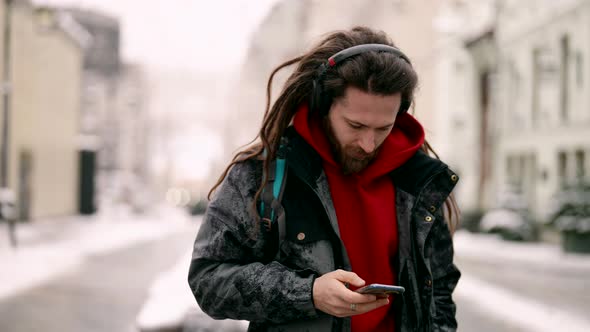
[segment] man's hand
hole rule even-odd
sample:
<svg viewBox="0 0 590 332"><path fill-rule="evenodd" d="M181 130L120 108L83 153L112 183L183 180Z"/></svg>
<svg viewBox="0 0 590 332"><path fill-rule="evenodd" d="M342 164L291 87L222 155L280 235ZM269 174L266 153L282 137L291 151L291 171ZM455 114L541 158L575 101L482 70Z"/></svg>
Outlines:
<svg viewBox="0 0 590 332"><path fill-rule="evenodd" d="M313 286L313 299L315 307L324 312L337 317L346 317L365 313L371 311L389 303L389 298L378 298L374 295L362 294L349 290L345 285L345 283L359 287L364 286L365 282L355 273L342 270L337 270L326 274L316 279Z"/></svg>

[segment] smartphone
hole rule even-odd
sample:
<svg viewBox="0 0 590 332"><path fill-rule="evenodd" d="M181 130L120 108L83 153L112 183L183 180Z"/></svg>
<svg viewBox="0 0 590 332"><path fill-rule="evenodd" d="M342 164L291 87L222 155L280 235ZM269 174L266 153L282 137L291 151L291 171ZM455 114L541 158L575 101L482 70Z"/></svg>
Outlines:
<svg viewBox="0 0 590 332"><path fill-rule="evenodd" d="M405 288L401 286L388 285L382 284L370 284L360 288L355 291L364 294L386 295L391 294L404 294Z"/></svg>

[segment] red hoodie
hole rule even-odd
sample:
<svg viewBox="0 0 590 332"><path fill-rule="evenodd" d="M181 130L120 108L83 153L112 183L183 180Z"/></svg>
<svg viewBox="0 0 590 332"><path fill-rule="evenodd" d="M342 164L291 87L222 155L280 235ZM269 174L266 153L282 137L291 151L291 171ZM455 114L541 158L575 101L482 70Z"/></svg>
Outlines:
<svg viewBox="0 0 590 332"><path fill-rule="evenodd" d="M339 164L333 158L328 140L321 126L319 118L313 117L308 122L308 107L304 104L294 117L294 128L319 154L322 158L339 224L340 233L351 263L352 270L368 283L396 284L396 273L393 260L398 251L398 241L394 186L388 174L400 166L413 156L424 142L424 130L414 117L406 113L398 116L391 133L384 141L376 158L368 167L359 173L344 175ZM394 316L391 304L361 315L352 316L352 331L394 331Z"/></svg>

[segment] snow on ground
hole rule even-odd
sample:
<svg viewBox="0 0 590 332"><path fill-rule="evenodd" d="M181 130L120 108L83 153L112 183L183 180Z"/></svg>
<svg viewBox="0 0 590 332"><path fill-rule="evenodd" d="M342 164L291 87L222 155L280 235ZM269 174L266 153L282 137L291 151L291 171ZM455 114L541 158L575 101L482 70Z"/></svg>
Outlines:
<svg viewBox="0 0 590 332"><path fill-rule="evenodd" d="M107 214L100 214L90 217L69 217L51 220L41 220L17 226L17 236L19 240L19 247L15 249L9 247L7 243L8 239L6 224L0 226L0 236L4 237L0 242L0 271L0 298L7 297L51 279L75 267L83 261L86 256L106 253L142 242L166 236L180 230L188 223L190 219L185 211L166 207L160 207L153 213L145 215L135 215L123 209L113 210Z"/></svg>
<svg viewBox="0 0 590 332"><path fill-rule="evenodd" d="M478 279L473 276L464 274L458 285L454 296L463 303L469 303L477 310L518 327L519 330L541 332L567 329L568 332L589 331L590 321L547 304L541 303L517 294L509 290ZM173 269L162 274L154 284L150 292L149 298L144 305L137 319L137 326L143 331L177 327L181 324L193 321L201 328L206 327L213 331L246 331L247 322L226 320L222 321L213 320L200 310L189 290L186 279L190 256L188 252ZM462 258L477 259L484 257L500 260L504 263L524 264L530 267L558 269L564 268L590 271L590 256L563 253L559 247L549 244L507 242L494 235L476 234L460 231L455 234L454 242L456 254Z"/></svg>
<svg viewBox="0 0 590 332"><path fill-rule="evenodd" d="M590 321L561 309L525 297L503 288L464 273L460 280L454 295L464 303L470 303L475 308L482 312L501 319L521 328L526 331L542 332L547 331L566 331L570 332L585 331L590 331ZM528 243L504 241L498 236L486 234L473 234L466 231L458 231L454 237L455 255L463 260L480 261L484 260L496 263L500 266L519 266L531 271L556 271L561 274L566 273L579 273L583 275L590 273L590 255L564 253L558 245L544 243Z"/></svg>
<svg viewBox="0 0 590 332"><path fill-rule="evenodd" d="M160 327L172 327L176 326L182 322L189 308L195 305L195 300L189 290L187 279L189 262L190 262L191 253L189 252L181 258L174 268L161 274L151 287L148 299L141 310L137 320L138 326L141 329L148 330Z"/></svg>
<svg viewBox="0 0 590 332"><path fill-rule="evenodd" d="M190 291L187 279L189 265L191 257L191 252L187 252L177 263L174 268L161 274L151 287L147 301L144 304L137 319L137 325L140 331L154 331L162 329L168 329L172 330L186 324L190 325L192 321L200 330L209 331L246 331L248 326L248 321L222 320L215 320L206 315L199 307ZM187 330L191 330L187 325Z"/></svg>
<svg viewBox="0 0 590 332"><path fill-rule="evenodd" d="M0 298L13 295L21 291L39 284L77 266L89 255L105 253L141 242L164 236L180 230L190 219L185 211L163 208L153 214L136 216L122 209L91 217L73 217L60 220L46 220L18 226L18 236L21 246L15 251L7 246L6 224L0 227L0 271ZM561 330L564 326L569 331L588 331L588 321L543 303L539 303L468 275L463 275L455 293L457 297L494 316L504 319L531 331ZM499 237L493 235L473 234L463 231L455 233L454 243L456 255L463 259L486 259L546 269L558 269L570 271L590 271L590 255L566 254L558 246L544 243L523 243L502 241ZM138 326L144 328L173 325L185 320L188 314L202 324L228 329L245 330L248 323L241 321L215 321L206 316L198 307L189 290L186 278L191 253L187 253L172 270L165 272L152 287L149 298L138 317Z"/></svg>
<svg viewBox="0 0 590 332"><path fill-rule="evenodd" d="M530 332L543 332L558 331L579 332L590 331L590 321L571 314L566 311L558 309L549 305L534 301L492 284L479 280L468 275L463 275L461 278L454 294L455 299L461 299L465 303L469 303L477 310Z"/></svg>
<svg viewBox="0 0 590 332"><path fill-rule="evenodd" d="M0 269L2 272L0 275L0 298L8 297L30 287L40 284L65 271L75 266L80 263L83 257L80 253L68 248L62 244L39 246L28 248L21 248L15 251L9 250L3 250L0 254Z"/></svg>
<svg viewBox="0 0 590 332"><path fill-rule="evenodd" d="M463 230L455 232L454 241L455 254L462 259L472 259L481 260L484 256L487 261L511 264L516 264L543 270L558 270L572 272L590 272L590 255L567 253L563 252L560 247L554 244L544 243L532 243L504 241L499 236L488 234L473 234Z"/></svg>

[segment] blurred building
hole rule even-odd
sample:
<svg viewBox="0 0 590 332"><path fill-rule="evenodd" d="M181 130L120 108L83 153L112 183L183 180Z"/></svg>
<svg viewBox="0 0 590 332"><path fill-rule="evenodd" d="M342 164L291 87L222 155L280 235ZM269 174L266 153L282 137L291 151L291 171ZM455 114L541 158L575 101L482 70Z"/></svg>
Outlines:
<svg viewBox="0 0 590 332"><path fill-rule="evenodd" d="M526 195L530 209L541 219L548 211L552 197L558 190L582 178L588 179L590 174L590 87L590 68L587 63L590 58L590 0L552 1L539 1L505 1L500 11L497 29L497 44L499 57L498 76L499 93L498 100L498 112L501 116L498 126L498 147L494 165L498 172L497 180L500 185L511 184Z"/></svg>
<svg viewBox="0 0 590 332"><path fill-rule="evenodd" d="M118 20L105 14L93 11L77 9L67 9L68 13L88 31L92 38L92 43L84 55L82 89L82 106L80 116L80 135L81 139L80 162L80 214L91 214L99 207L100 195L108 192L114 187L119 155L117 149L120 138L120 124L117 114L117 97L120 73L120 32Z"/></svg>
<svg viewBox="0 0 590 332"><path fill-rule="evenodd" d="M4 27L4 14L10 15L10 38L1 42L2 50L10 43L10 56L0 62L2 73L4 63L10 63L9 110L9 145L8 184L15 194L19 219L25 219L92 213L97 209L100 196L111 196L117 202L130 204L137 210L143 210L148 204L149 185L148 148L149 119L147 115L145 74L139 66L122 64L119 55L120 38L118 21L102 14L83 10L34 6L29 0L13 0L10 7L6 9L4 1L0 5L0 24Z"/></svg>
<svg viewBox="0 0 590 332"><path fill-rule="evenodd" d="M11 35L9 41L2 38L2 50L10 43L10 58L2 60L9 63L11 83L9 94L10 101L9 134L9 168L8 185L16 194L19 219L25 219L76 214L77 208L78 182L78 143L77 139L81 94L82 68L84 51L90 40L88 33L66 13L46 8L34 8L27 0L12 1L12 6L6 9L4 0L0 8L0 25L4 27L5 14L9 9Z"/></svg>
<svg viewBox="0 0 590 332"><path fill-rule="evenodd" d="M149 129L149 115L147 111L146 74L139 65L122 63L120 55L121 33L118 19L96 11L68 8L66 11L89 32L92 42L84 55L84 62L82 107L80 117L80 194L80 213L89 214L100 208L100 204L127 204L137 211L145 210L149 200L150 175L148 171Z"/></svg>
<svg viewBox="0 0 590 332"><path fill-rule="evenodd" d="M457 138L470 144L470 152L456 154L456 160L475 160L460 168L471 180L468 186L462 186L461 197L479 197L468 204L469 208L490 208L496 204L496 196L507 190L515 190L523 195L530 210L537 220L544 221L551 209L554 194L564 187L583 180L588 181L590 172L590 73L590 0L553 1L545 0L532 0L524 1L507 0L503 1L487 1L487 14L482 14L482 8L475 8L467 1L449 1L445 18L447 43L445 58L451 96L471 96L464 98L453 98L452 103L460 120ZM480 16L479 23L472 19Z"/></svg>
<svg viewBox="0 0 590 332"><path fill-rule="evenodd" d="M148 102L146 74L141 66L132 64L121 64L116 103L116 112L108 119L118 124L116 147L114 151L117 155L113 177L115 181L113 183L116 187L117 201L128 204L136 211L143 211L148 208L151 200L151 176L149 164L150 159L149 150L152 143L151 136L152 128L147 106Z"/></svg>
<svg viewBox="0 0 590 332"><path fill-rule="evenodd" d="M443 1L439 13L433 23L438 33L437 42L439 50L435 66L436 102L436 112L439 119L439 131L446 139L446 147L443 152L444 158L462 178L455 192L461 207L466 212L479 211L490 207L494 201L495 191L492 175L492 163L495 144L494 137L494 121L497 117L492 109L496 86L493 84L496 72L497 53L494 40L496 13L495 0L458 1L449 0Z"/></svg>

